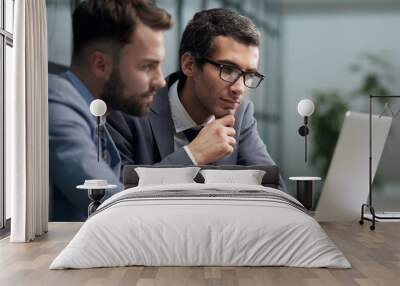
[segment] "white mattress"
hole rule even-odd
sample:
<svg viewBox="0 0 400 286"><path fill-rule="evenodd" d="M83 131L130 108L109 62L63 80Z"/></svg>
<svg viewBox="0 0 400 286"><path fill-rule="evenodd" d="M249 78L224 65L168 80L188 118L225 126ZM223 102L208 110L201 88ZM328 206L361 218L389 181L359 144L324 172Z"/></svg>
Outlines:
<svg viewBox="0 0 400 286"><path fill-rule="evenodd" d="M136 265L155 266L204 266L208 265L221 266L280 266L350 268L350 264L344 256L314 219L290 202L300 204L290 196L278 190L259 186L223 184L181 184L131 188L115 195L100 205L99 212L87 220L72 240L51 264L49 269L105 267ZM261 190L272 196L272 199L230 196L226 197L200 197L190 196L159 198L146 198L118 200L131 194L147 194L136 192L157 191L163 192L169 190L183 190L205 192L209 190L226 191Z"/></svg>

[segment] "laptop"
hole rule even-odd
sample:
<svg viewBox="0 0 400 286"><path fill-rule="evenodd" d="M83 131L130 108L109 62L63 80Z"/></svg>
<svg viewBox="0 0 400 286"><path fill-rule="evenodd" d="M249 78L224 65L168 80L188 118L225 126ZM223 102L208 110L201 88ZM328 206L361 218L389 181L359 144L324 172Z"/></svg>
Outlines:
<svg viewBox="0 0 400 286"><path fill-rule="evenodd" d="M348 111L345 116L344 122L335 149L322 190L315 212L314 218L318 221L322 222L333 221L350 221L359 220L361 215L361 205L367 201L369 190L369 114ZM391 117L372 115L372 179L374 178L384 147L391 125L392 119Z"/></svg>

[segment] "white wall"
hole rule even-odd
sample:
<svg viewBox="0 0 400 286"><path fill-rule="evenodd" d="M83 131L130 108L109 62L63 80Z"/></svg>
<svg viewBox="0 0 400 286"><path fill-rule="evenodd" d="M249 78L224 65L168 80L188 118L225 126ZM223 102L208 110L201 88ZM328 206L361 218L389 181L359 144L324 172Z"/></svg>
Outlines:
<svg viewBox="0 0 400 286"><path fill-rule="evenodd" d="M381 9L377 12L373 11L357 11L357 7L353 7L350 12L343 11L339 12L326 9L315 9L311 12L305 11L286 11L283 18L283 90L283 153L284 171L287 176L304 175L311 175L315 174L311 167L304 163L304 140L296 133L302 121L296 110L298 101L311 96L313 89L323 89L338 88L343 91L349 91L355 89L359 83L359 78L350 72L348 68L350 64L354 63L362 52L380 52L384 51L389 54L396 69L396 75L400 80L400 38L397 33L400 26L400 9L389 10ZM400 81L394 86L394 92L400 94Z"/></svg>
<svg viewBox="0 0 400 286"><path fill-rule="evenodd" d="M48 57L49 62L51 62L66 66L69 66L72 54L72 30L71 7L69 1L47 1L47 18L48 40L48 48L49 52Z"/></svg>

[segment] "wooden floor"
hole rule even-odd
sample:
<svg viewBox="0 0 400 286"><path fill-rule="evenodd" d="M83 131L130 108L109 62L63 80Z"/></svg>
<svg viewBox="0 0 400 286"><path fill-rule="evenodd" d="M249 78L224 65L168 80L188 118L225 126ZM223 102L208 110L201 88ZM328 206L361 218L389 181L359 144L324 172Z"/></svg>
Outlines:
<svg viewBox="0 0 400 286"><path fill-rule="evenodd" d="M247 285L251 286L272 285L382 285L400 285L400 223L392 222L378 223L375 231L370 231L367 224L361 226L355 223L337 223L323 224L323 227L352 264L353 268L348 270L336 269L314 269L279 267L132 267L77 270L48 270L50 263L77 231L81 224L77 223L50 223L48 234L32 243L24 244L10 244L8 238L0 240L0 285L48 285L57 286L66 285L70 286L79 285L165 285L169 286L188 285Z"/></svg>

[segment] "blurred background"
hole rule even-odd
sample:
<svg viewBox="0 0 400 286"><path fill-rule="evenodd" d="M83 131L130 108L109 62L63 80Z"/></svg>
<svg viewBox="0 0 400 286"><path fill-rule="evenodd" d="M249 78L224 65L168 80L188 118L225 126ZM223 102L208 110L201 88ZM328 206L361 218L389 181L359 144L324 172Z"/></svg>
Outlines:
<svg viewBox="0 0 400 286"><path fill-rule="evenodd" d="M400 39L398 32L400 25L400 0L190 0L157 0L157 4L170 12L176 25L166 34L166 60L162 67L166 76L178 67L178 49L181 35L185 26L196 11L216 7L225 7L236 10L252 19L262 36L259 70L267 76L261 86L249 95L255 105L259 131L271 155L280 167L290 193L295 194L295 184L287 179L291 176L321 176L323 180L316 185L317 198L322 187L346 109L368 112L368 95L400 95ZM374 189L374 204L378 211L400 211L400 149L400 112L400 98L391 102L390 109L396 117L380 163ZM56 73L63 71L69 66L72 50L71 15L79 0L47 0L49 64L49 72ZM310 119L309 161L304 163L304 139L296 133L303 120L297 112L297 103L303 98L311 98L315 103L316 111ZM383 100L375 105L374 113L389 112ZM8 40L7 49L12 48L12 41ZM1 33L4 47L6 38ZM11 26L7 35L13 35ZM3 21L3 27L10 25Z"/></svg>
<svg viewBox="0 0 400 286"><path fill-rule="evenodd" d="M280 167L290 193L295 194L295 184L286 178L293 176L321 176L324 180L346 110L350 109L368 112L368 95L400 94L400 38L397 31L400 26L400 0L249 0L245 1L231 0L157 0L157 4L166 9L172 16L176 25L166 34L166 58L163 68L165 76L178 68L178 49L181 35L187 23L197 11L217 7L224 7L235 10L251 18L258 28L262 36L261 53L259 69L267 77L261 86L249 95L255 104L256 116L260 133L271 155ZM54 73L64 69L69 65L71 55L71 13L79 1L59 0L47 0L49 52L49 70ZM399 151L395 147L387 154L386 147L379 168L379 184L374 202L386 210L400 210L400 185L396 183L398 175L394 172L400 168ZM297 103L304 98L310 98L315 102L316 111L311 118L309 153L309 162L304 163L304 139L298 135L297 131L303 120L297 112ZM383 182L394 185L394 191L384 191ZM400 108L400 99L391 104L394 113ZM383 110L384 104L380 103L373 112L379 113ZM400 146L393 137L398 133L390 135L393 146ZM323 181L316 186L317 197L323 185Z"/></svg>

